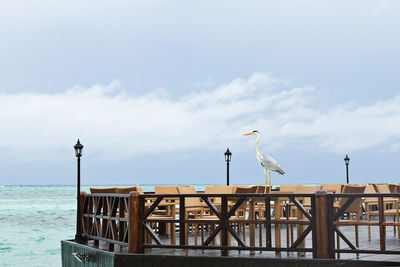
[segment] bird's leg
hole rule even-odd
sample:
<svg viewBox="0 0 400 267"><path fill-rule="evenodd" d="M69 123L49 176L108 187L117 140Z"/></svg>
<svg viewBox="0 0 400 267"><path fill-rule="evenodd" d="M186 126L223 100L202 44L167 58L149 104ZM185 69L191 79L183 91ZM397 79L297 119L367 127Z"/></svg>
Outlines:
<svg viewBox="0 0 400 267"><path fill-rule="evenodd" d="M266 192L270 193L267 191L268 185L268 178L267 171L264 167L265 176L266 180L265 185L264 193L268 193Z"/></svg>
<svg viewBox="0 0 400 267"><path fill-rule="evenodd" d="M268 171L269 175L269 193L273 192L272 191L272 184L271 173L272 172Z"/></svg>

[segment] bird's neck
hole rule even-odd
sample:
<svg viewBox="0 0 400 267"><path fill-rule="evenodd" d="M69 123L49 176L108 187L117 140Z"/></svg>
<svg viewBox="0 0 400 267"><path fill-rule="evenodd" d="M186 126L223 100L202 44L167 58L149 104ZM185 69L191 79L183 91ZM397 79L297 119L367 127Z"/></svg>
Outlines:
<svg viewBox="0 0 400 267"><path fill-rule="evenodd" d="M259 150L258 149L258 145L260 140L260 136L261 135L257 134L257 137L255 145L255 152L257 156L260 154Z"/></svg>

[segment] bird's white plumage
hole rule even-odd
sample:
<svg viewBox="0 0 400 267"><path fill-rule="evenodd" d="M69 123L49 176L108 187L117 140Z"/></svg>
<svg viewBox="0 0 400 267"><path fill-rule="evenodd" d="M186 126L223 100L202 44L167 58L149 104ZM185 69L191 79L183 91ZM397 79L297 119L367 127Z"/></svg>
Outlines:
<svg viewBox="0 0 400 267"><path fill-rule="evenodd" d="M260 163L264 170L266 179L266 185L264 191L264 193L270 193L272 189L271 172L271 171L276 172L282 175L286 173L285 172L282 168L277 162L277 161L270 156L259 152L258 147L258 146L260 139L260 135L258 131L253 131L252 133L244 134L247 135L256 135L257 137L256 143L255 146L255 152L257 159ZM267 171L269 174L269 182L268 180Z"/></svg>
<svg viewBox="0 0 400 267"><path fill-rule="evenodd" d="M261 153L257 156L257 157L262 167L263 167L268 170L280 173L280 174L284 174L285 173L281 166L277 163L275 159L274 160L271 156Z"/></svg>
<svg viewBox="0 0 400 267"><path fill-rule="evenodd" d="M277 161L270 156L263 153L260 153L258 149L258 145L260 140L260 133L259 135L258 131L255 131L251 134L257 136L257 138L255 146L255 150L256 156L262 167L268 171L271 171L276 172L282 175L286 173L285 172L281 166L277 163Z"/></svg>

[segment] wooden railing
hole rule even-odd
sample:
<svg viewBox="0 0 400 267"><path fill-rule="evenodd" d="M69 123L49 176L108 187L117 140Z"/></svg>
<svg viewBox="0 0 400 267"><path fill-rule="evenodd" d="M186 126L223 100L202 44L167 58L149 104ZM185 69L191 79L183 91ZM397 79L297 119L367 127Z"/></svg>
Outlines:
<svg viewBox="0 0 400 267"><path fill-rule="evenodd" d="M131 194L85 194L81 197L83 198L82 205L82 231L84 238L94 240L94 245L98 246L100 240L108 244L108 249L113 250L115 244L122 246L128 246L129 242L129 218L133 216L132 207L132 199Z"/></svg>
<svg viewBox="0 0 400 267"><path fill-rule="evenodd" d="M375 193L373 194L330 194L326 196L329 210L328 218L329 236L329 258L340 257L340 253L369 254L400 254L400 244L390 250L386 250L386 226L393 226L394 233L400 240L399 204L400 194L385 194ZM370 227L379 227L379 245L371 249L359 249L360 245L358 240L359 236L359 226L367 226L369 241L371 238ZM349 215L344 216L348 208L357 200L363 200L360 209L361 216L353 220L349 220ZM354 226L356 239L354 244L343 232L339 226ZM336 198L346 198L344 205L334 210L334 203ZM370 203L365 200L369 198L377 199L371 203L376 207L376 210L368 210ZM345 249L340 247L340 239L349 247ZM371 221L370 217L372 213L374 217L378 217L378 220ZM387 222L385 217L391 217L394 222ZM336 243L333 237L336 232Z"/></svg>
<svg viewBox="0 0 400 267"><path fill-rule="evenodd" d="M140 215L139 219L145 232L150 238L144 240L143 248L163 248L186 249L221 250L221 255L227 255L229 250L272 251L279 252L283 251L308 252L314 252L312 247L306 249L304 240L315 226L311 213L301 203L303 199L309 199L310 207L314 205L314 194L199 194L181 194L179 195L158 195L150 196L155 200L145 213ZM163 202L164 198L176 199L175 203L179 203L179 215L172 219L152 218L151 213ZM179 244L175 244L174 236L169 240L171 244L164 243L157 234L160 226L165 223L178 225L179 237ZM280 229L281 225L287 225L287 246L282 248L281 243ZM297 239L290 242L289 227L295 224L299 225ZM193 206L185 205L190 199L200 199L204 205ZM144 206L149 197L141 194L139 203ZM275 242L272 243L271 224L275 224ZM290 211L295 208L298 212L295 218L290 218ZM272 206L276 214L273 219L270 212ZM212 200L219 200L218 208ZM188 235L191 231L193 238L189 240ZM195 215L200 210L201 214ZM217 236L219 233L219 241Z"/></svg>
<svg viewBox="0 0 400 267"><path fill-rule="evenodd" d="M144 253L145 249L156 248L194 250L220 250L222 255L228 255L230 251L254 251L295 252L300 256L311 252L313 258L321 258L332 259L340 257L340 253L400 254L400 248L387 250L385 244L385 226L400 227L398 212L396 222L386 222L385 219L388 215L385 200L389 198L400 199L400 194L328 194L324 191L319 191L315 194L195 194L163 195L131 193L127 194L89 194L83 195L82 217L83 233L86 238L94 240L94 245L98 246L100 241L107 243L110 250L114 250L114 245L127 246L129 253ZM355 200L369 197L378 198L377 209L374 213L380 219L376 221L365 221L366 212L365 203L360 206L360 215L364 220L351 220L344 215ZM380 249L359 249L358 230L359 225L379 226ZM357 228L355 244L346 234L341 227L353 226ZM347 199L341 207L334 203L338 198ZM348 246L341 249L339 240ZM398 210L398 202L395 202L395 210Z"/></svg>

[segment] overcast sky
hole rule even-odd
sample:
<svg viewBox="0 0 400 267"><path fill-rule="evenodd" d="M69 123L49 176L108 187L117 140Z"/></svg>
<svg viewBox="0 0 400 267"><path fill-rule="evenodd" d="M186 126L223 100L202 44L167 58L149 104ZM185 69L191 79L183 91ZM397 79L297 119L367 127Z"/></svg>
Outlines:
<svg viewBox="0 0 400 267"><path fill-rule="evenodd" d="M286 171L285 177L273 173L272 183L336 183L345 181L344 155L350 154L350 182L400 182L400 33L399 1L151 1L22 1L14 0L0 2L0 166L0 184L75 184L76 159L72 147L79 137L84 145L82 164L82 184L224 184L226 168L223 155L228 145L232 151L231 184L259 184L264 182L264 173L254 155L255 136L243 137L244 133L257 130L261 133L260 151L273 156Z"/></svg>

